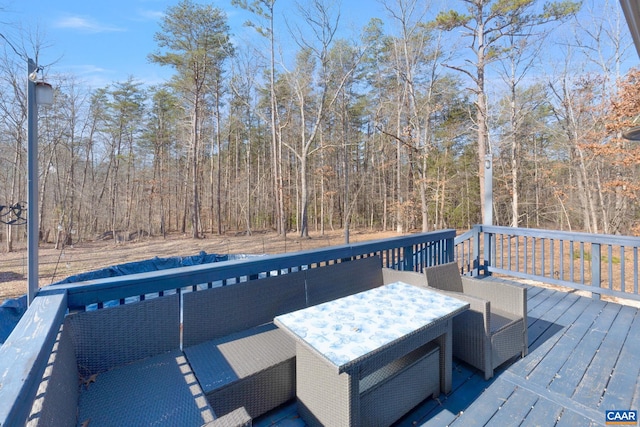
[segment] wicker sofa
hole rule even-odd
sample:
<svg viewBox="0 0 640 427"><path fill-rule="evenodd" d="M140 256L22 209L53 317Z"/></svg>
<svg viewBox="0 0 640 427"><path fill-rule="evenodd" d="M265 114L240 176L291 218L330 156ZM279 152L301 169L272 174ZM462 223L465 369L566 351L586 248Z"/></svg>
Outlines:
<svg viewBox="0 0 640 427"><path fill-rule="evenodd" d="M453 262L426 268L425 273L428 286L447 292L470 303L470 309L456 317L453 324L453 356L483 371L487 380L493 377L494 369L517 355L526 356L528 351L527 312L527 288L512 285L489 279L479 279L463 276L459 272L457 263Z"/></svg>
<svg viewBox="0 0 640 427"><path fill-rule="evenodd" d="M59 333L32 409L28 425L58 426L143 425L244 426L252 424L245 408L239 407L220 418L208 403L179 346L179 295L175 294L111 308L67 315Z"/></svg>
<svg viewBox="0 0 640 427"><path fill-rule="evenodd" d="M243 426L251 424L251 420L296 397L295 343L272 323L275 316L400 280L412 282L416 274L383 269L380 257L374 256L199 291L174 294L118 306L66 315L30 416L30 425L58 426L87 425L142 425L159 424L172 425Z"/></svg>
<svg viewBox="0 0 640 427"><path fill-rule="evenodd" d="M244 406L251 418L255 418L296 397L296 353L295 342L273 324L273 318L282 314L356 293L400 279L398 275L389 276L382 267L380 257L373 256L232 285L184 294L183 340L184 352L216 414L223 415Z"/></svg>

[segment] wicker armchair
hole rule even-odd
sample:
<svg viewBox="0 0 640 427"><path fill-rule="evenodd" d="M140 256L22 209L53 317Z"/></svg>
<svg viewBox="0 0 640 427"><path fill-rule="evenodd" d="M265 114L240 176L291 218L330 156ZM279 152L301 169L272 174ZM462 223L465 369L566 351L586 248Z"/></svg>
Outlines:
<svg viewBox="0 0 640 427"><path fill-rule="evenodd" d="M453 356L483 371L487 380L493 377L494 369L520 353L523 358L528 352L527 317L527 297L526 288L516 286L488 279L482 280L461 276L456 262L426 268L425 273L428 286L452 293L457 297L470 303L470 309L455 317L453 325Z"/></svg>

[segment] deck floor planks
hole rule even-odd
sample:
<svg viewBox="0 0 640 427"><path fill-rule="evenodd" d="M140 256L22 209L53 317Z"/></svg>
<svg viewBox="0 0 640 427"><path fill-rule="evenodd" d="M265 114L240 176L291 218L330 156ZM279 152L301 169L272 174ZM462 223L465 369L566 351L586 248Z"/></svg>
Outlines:
<svg viewBox="0 0 640 427"><path fill-rule="evenodd" d="M498 378L476 399L470 405L455 421L450 424L453 427L464 427L483 426L487 425L496 413L506 402L514 392L517 387L513 384ZM438 424L428 424L436 426Z"/></svg>
<svg viewBox="0 0 640 427"><path fill-rule="evenodd" d="M594 320L588 331L569 356L562 367L558 372L549 387L550 390L568 396L572 396L586 372L593 359L601 347L609 329L610 329L620 310L620 305L608 303ZM597 394L602 395L601 390ZM605 373L608 376L610 372Z"/></svg>
<svg viewBox="0 0 640 427"><path fill-rule="evenodd" d="M627 338L637 310L630 307L621 307L619 312L616 318L607 332L602 344L589 364L584 375L576 389L573 398L588 406L597 407L606 391L607 386L618 361L618 357Z"/></svg>
<svg viewBox="0 0 640 427"><path fill-rule="evenodd" d="M437 400L433 399L428 399L400 420L398 421L397 426L413 426L417 425L438 426L447 425L453 421L461 411L463 411L485 390L491 385L491 381L485 381L483 374L476 369L465 364L454 360L452 384L452 392L448 395L441 394Z"/></svg>
<svg viewBox="0 0 640 427"><path fill-rule="evenodd" d="M616 409L625 409L638 408L639 403L638 398L640 381L637 380L640 375L640 312L636 309L633 322L628 329L626 338L622 348L612 375L607 385L607 389L600 405L601 410Z"/></svg>
<svg viewBox="0 0 640 427"><path fill-rule="evenodd" d="M547 289L536 287L527 287L527 309L529 313L534 313L539 311L538 307L546 302L548 299L553 297L553 293L546 290Z"/></svg>
<svg viewBox="0 0 640 427"><path fill-rule="evenodd" d="M596 424L591 420L575 412L571 411L565 410L561 415L558 421L556 422L555 427L588 427ZM602 415L602 419L604 422L604 412Z"/></svg>
<svg viewBox="0 0 640 427"><path fill-rule="evenodd" d="M560 328L565 326L556 324L561 316L574 304L578 301L579 297L571 294L566 294L544 312L530 312L529 317L528 334L530 351L532 351L540 345L540 338L545 336L548 330L554 326L559 326L550 331L552 334L558 332L559 327Z"/></svg>
<svg viewBox="0 0 640 427"><path fill-rule="evenodd" d="M564 331L557 341L528 375L528 377L531 381L548 385L553 381L558 373L580 342L588 332L593 322L598 316L605 304L598 301L594 301L586 306L586 308Z"/></svg>
<svg viewBox="0 0 640 427"><path fill-rule="evenodd" d="M556 421L560 416L564 408L560 405L547 399L539 398L531 410L522 421L522 426L534 427L532 426L543 427L554 425Z"/></svg>
<svg viewBox="0 0 640 427"><path fill-rule="evenodd" d="M489 421L490 425L501 426L512 426L521 424L522 422L527 416L540 398L535 394L525 389L518 387L516 387L513 392L505 402Z"/></svg>
<svg viewBox="0 0 640 427"><path fill-rule="evenodd" d="M563 337L568 327L579 318L589 305L589 300L585 298L579 298L558 318L553 323L538 339L535 346L531 348L527 357L515 363L510 369L513 373L524 376L528 376L545 358L555 346Z"/></svg>

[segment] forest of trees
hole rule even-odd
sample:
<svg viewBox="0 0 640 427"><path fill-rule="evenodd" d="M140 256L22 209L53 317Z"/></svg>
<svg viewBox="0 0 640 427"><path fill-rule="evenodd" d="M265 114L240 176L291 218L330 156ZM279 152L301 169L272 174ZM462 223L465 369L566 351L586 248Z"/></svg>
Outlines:
<svg viewBox="0 0 640 427"><path fill-rule="evenodd" d="M494 224L526 227L543 227L599 233L640 234L639 174L640 154L636 143L621 137L640 114L640 72L625 64L638 62L617 0L543 2L534 0L456 0L448 3L453 10L434 11L425 0L381 0L386 14L370 21L357 37L343 38L339 5L319 0L300 2L294 23L277 28L278 0L233 0L233 5L251 13L256 45L234 45L226 13L213 5L184 0L167 9L154 39L158 48L147 56L152 63L172 69L173 77L163 85L147 86L134 76L98 89L88 88L75 77L48 70L46 77L55 89L55 104L39 108L40 238L61 245L102 236L117 239L180 232L199 238L208 233L265 230L308 236L309 231L357 228L404 231L446 228L466 229L483 221L484 154L493 156ZM0 68L0 206L26 200L27 118L23 52L4 46ZM2 226L0 238L7 251L24 238L25 227ZM297 49L290 61L280 57L281 45ZM36 43L25 55L37 58L42 48Z"/></svg>

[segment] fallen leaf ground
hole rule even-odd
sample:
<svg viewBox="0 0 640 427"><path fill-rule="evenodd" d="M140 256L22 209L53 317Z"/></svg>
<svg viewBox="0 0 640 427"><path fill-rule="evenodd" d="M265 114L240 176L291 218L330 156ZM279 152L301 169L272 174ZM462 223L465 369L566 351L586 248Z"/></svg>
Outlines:
<svg viewBox="0 0 640 427"><path fill-rule="evenodd" d="M144 260L156 257L188 256L195 255L202 251L212 254L271 254L291 252L344 244L344 235L342 229L323 233L310 233L310 238L301 238L296 234L289 234L285 237L272 232L255 232L248 236L244 233L217 235L209 235L205 238L196 240L180 234L173 234L164 239L160 237L151 237L138 241L115 244L113 240L82 242L56 250L52 244L42 244L39 250L39 283L41 287L61 280L69 276L110 266L124 263ZM26 293L28 261L26 247L18 247L14 252L0 253L0 303L6 299L17 297ZM396 232L357 231L351 230L350 237L351 243L398 236Z"/></svg>

